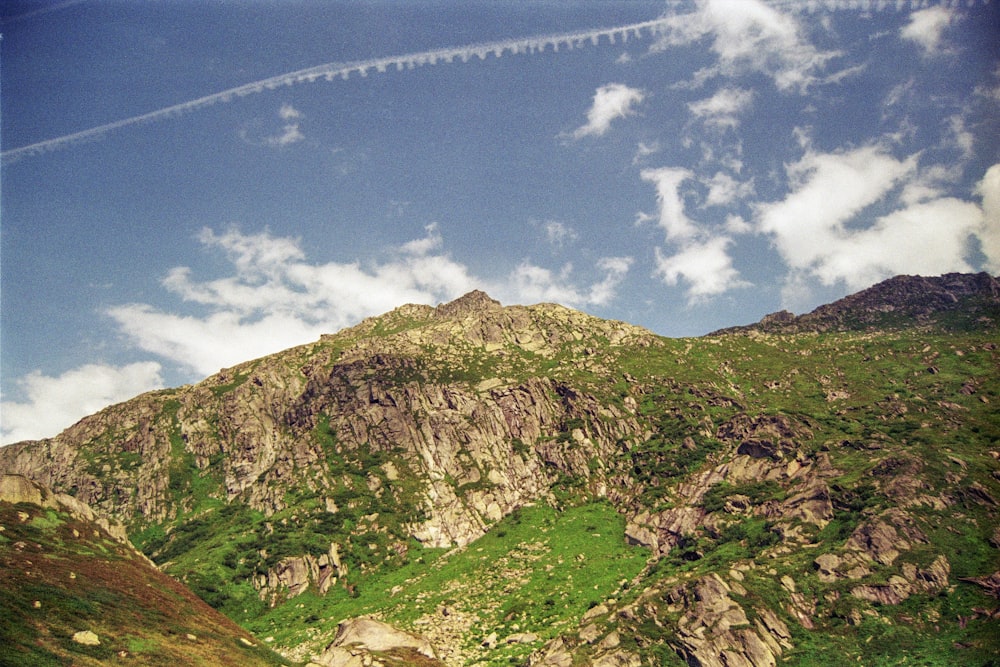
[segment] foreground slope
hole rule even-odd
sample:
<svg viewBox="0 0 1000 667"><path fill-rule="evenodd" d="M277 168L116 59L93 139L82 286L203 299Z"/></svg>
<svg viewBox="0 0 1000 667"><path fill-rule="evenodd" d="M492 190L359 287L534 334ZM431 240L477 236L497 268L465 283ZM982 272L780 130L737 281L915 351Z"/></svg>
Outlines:
<svg viewBox="0 0 1000 667"><path fill-rule="evenodd" d="M99 665L117 661L149 665L201 664L242 666L288 664L261 647L247 632L203 602L181 584L158 570L128 543L117 526L94 516L89 508L70 497L57 496L19 475L0 476L0 665Z"/></svg>
<svg viewBox="0 0 1000 667"><path fill-rule="evenodd" d="M450 664L527 662L565 666L578 660L608 665L876 664L920 656L929 664L986 664L999 652L997 608L1000 393L996 280L986 275L887 282L836 308L836 322L776 330L759 327L697 339L666 340L629 324L605 321L554 305L504 307L479 292L436 308L409 305L303 347L227 369L197 385L147 394L85 419L56 438L0 449L0 465L72 494L122 522L145 553L213 605L289 656L334 665L346 655L335 639L346 618L373 616L431 641L435 658ZM905 312L904 303L924 310L888 323L870 315Z"/></svg>

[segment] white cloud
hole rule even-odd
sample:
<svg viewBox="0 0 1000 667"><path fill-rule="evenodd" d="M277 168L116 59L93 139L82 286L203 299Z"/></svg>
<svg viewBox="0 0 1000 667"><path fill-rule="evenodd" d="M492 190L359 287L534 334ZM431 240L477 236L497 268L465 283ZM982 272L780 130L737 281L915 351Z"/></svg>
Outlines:
<svg viewBox="0 0 1000 667"><path fill-rule="evenodd" d="M547 241L550 245L557 248L561 248L568 243L578 239L578 234L575 229L561 222L552 220L548 220L541 224L543 230Z"/></svg>
<svg viewBox="0 0 1000 667"><path fill-rule="evenodd" d="M242 140L252 145L278 148L282 148L302 141L306 138L300 127L300 121L303 117L302 113L289 104L285 103L280 108L277 115L284 122L280 129L276 131L269 127L261 127L265 124L257 120L240 130L239 134Z"/></svg>
<svg viewBox="0 0 1000 667"><path fill-rule="evenodd" d="M979 235L982 251L987 256L986 269L995 275L1000 273L1000 164L994 164L986 172L983 178L977 185L977 193L982 197L983 225Z"/></svg>
<svg viewBox="0 0 1000 667"><path fill-rule="evenodd" d="M667 256L661 248L655 248L655 266L654 275L670 285L677 285L682 278L687 284L687 296L691 304L733 289L748 286L741 278L728 251L733 242L731 237L715 235L708 229L699 227L686 213L681 188L684 181L695 178L694 173L684 168L664 167L665 168L642 170L641 178L656 185L658 208L658 216L640 215L640 221L655 220L665 233L665 239L678 247L675 254ZM709 181L709 198L713 204L736 195L746 187L721 174ZM737 220L727 220L727 228L731 230L741 228Z"/></svg>
<svg viewBox="0 0 1000 667"><path fill-rule="evenodd" d="M284 147L298 142L304 140L304 134L300 131L298 123L289 123L284 126L281 134L270 136L264 140L268 145L276 147Z"/></svg>
<svg viewBox="0 0 1000 667"><path fill-rule="evenodd" d="M704 183L709 187L704 206L723 206L729 204L738 199L745 199L754 194L754 185L752 179L746 182L739 182L725 172L718 172Z"/></svg>
<svg viewBox="0 0 1000 667"><path fill-rule="evenodd" d="M915 169L915 160L898 161L878 146L867 146L847 152L835 153L818 153L810 150L798 162L788 166L787 171L793 190L783 201L757 206L758 230L773 237L775 245L789 266L796 268L808 268L822 261L845 232L844 224L863 209L878 201L906 175Z"/></svg>
<svg viewBox="0 0 1000 667"><path fill-rule="evenodd" d="M286 103L279 108L279 117L284 120L292 120L301 118L302 114L290 104Z"/></svg>
<svg viewBox="0 0 1000 667"><path fill-rule="evenodd" d="M592 106L587 115L587 123L573 131L573 137L577 139L588 136L600 136L606 133L615 119L627 117L634 114L634 106L642 102L646 94L642 90L629 87L619 83L612 83L598 88L595 93Z"/></svg>
<svg viewBox="0 0 1000 667"><path fill-rule="evenodd" d="M656 187L659 215L655 218L659 226L664 229L668 240L673 240L690 238L697 234L697 229L685 212L685 205L680 189L683 182L694 177L693 172L684 168L664 167L655 169L646 169L641 172L641 178L645 181L653 183Z"/></svg>
<svg viewBox="0 0 1000 667"><path fill-rule="evenodd" d="M659 247L655 249L656 276L661 277L668 285L676 285L681 278L689 284L687 292L689 303L694 303L723 293L731 289L750 286L740 278L739 273L734 267L728 248L732 243L732 239L724 236L718 236L702 242L691 242L684 244L676 254L666 257Z"/></svg>
<svg viewBox="0 0 1000 667"><path fill-rule="evenodd" d="M900 34L902 38L916 43L921 49L925 56L935 56L947 52L942 44L944 32L953 20L953 12L942 5L935 5L912 13L908 24L901 29Z"/></svg>
<svg viewBox="0 0 1000 667"><path fill-rule="evenodd" d="M124 304L107 310L121 330L137 347L170 360L191 372L207 375L227 366L316 340L321 334L333 332L406 303L433 304L448 301L477 287L509 302L527 303L539 300L557 301L573 306L608 304L629 269L630 258L603 258L596 263L601 277L591 286L579 286L573 281L571 264L558 273L524 262L499 283L473 277L467 266L452 259L442 249L443 243L435 224L425 227L426 235L391 250L389 260L363 265L359 262L315 264L309 263L297 240L272 236L268 231L247 235L234 228L219 234L206 229L197 236L206 247L223 251L233 266L233 275L209 281L195 281L187 267L176 267L162 280L165 288L185 300L208 308L208 314L194 315L163 311L147 304Z"/></svg>
<svg viewBox="0 0 1000 667"><path fill-rule="evenodd" d="M633 166L639 164L642 162L648 157L662 151L659 142L655 141L649 144L641 142L637 145L636 151L632 161Z"/></svg>
<svg viewBox="0 0 1000 667"><path fill-rule="evenodd" d="M840 55L835 52L821 52L808 43L799 24L793 16L784 14L760 0L700 0L694 14L679 14L669 22L662 38L652 49L657 50L699 42L708 37L712 38L712 50L718 59L716 64L695 74L695 84L699 85L716 76L732 77L751 72L758 72L770 76L779 90L805 92L817 79L817 73L832 59Z"/></svg>
<svg viewBox="0 0 1000 667"><path fill-rule="evenodd" d="M586 288L575 286L571 280L573 269L572 264L566 264L558 273L527 263L522 263L509 277L509 287L500 289L501 294L510 291L520 296L521 301L528 302L551 301L573 306L578 306L586 304L607 305L615 295L618 286L627 274L633 260L628 257L608 257L598 260L597 267L604 275L601 280Z"/></svg>
<svg viewBox="0 0 1000 667"><path fill-rule="evenodd" d="M856 290L901 272L930 274L972 270L966 258L971 237L981 231L983 212L976 204L942 196L933 188L925 188L918 197L912 188L896 186L920 182L929 178L916 170L916 156L899 161L879 146L872 145L844 152L822 154L810 151L797 163L787 167L793 189L783 201L757 206L757 230L769 236L791 271L798 292L811 276L825 285L842 283ZM890 211L866 222L862 213L876 202Z"/></svg>
<svg viewBox="0 0 1000 667"><path fill-rule="evenodd" d="M34 371L17 381L28 398L25 402L3 401L2 406L2 444L54 436L80 419L113 404L129 399L143 392L163 387L160 364L153 362L141 362L119 367L101 364L88 364L54 377L44 375L39 371Z"/></svg>
<svg viewBox="0 0 1000 667"><path fill-rule="evenodd" d="M739 124L739 115L751 105L754 95L752 91L736 88L723 88L710 97L693 103L689 103L688 107L692 114L703 121L707 126L719 129L735 129Z"/></svg>
<svg viewBox="0 0 1000 667"><path fill-rule="evenodd" d="M816 265L815 273L823 283L829 285L842 281L852 290L862 289L876 282L897 274L916 274L935 275L953 271L967 272L973 269L964 258L969 249L968 239L981 225L982 211L973 203L951 198L943 198L897 210L880 218L869 228L840 234L835 244Z"/></svg>

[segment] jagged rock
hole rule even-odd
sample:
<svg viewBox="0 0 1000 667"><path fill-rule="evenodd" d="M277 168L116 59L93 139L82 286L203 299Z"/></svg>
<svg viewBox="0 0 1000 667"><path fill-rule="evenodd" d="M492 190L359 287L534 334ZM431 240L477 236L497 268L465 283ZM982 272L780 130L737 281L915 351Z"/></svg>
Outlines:
<svg viewBox="0 0 1000 667"><path fill-rule="evenodd" d="M851 595L856 598L877 604L886 605L896 605L909 597L912 592L912 587L906 579L897 575L892 575L886 584L879 584L858 586L851 589Z"/></svg>
<svg viewBox="0 0 1000 667"><path fill-rule="evenodd" d="M347 573L341 561L337 544L332 543L327 553L317 558L309 554L283 558L265 574L254 579L254 584L259 593L260 599L269 601L273 607L279 600L293 598L303 593L313 585L320 594L325 594L338 579Z"/></svg>
<svg viewBox="0 0 1000 667"><path fill-rule="evenodd" d="M815 525L821 529L827 525L833 517L834 510L828 487L824 482L814 479L804 485L803 489L784 501L771 515L786 520L798 520Z"/></svg>
<svg viewBox="0 0 1000 667"><path fill-rule="evenodd" d="M805 315L789 317L785 312L765 316L758 324L727 328L711 334L760 332L783 333L860 330L881 325L896 326L893 322L930 323L937 321L945 314L957 311L965 313L969 321L975 321L981 326L996 325L997 307L1000 303L1000 280L984 272L976 274L947 274L935 277L911 276L896 276L831 304L824 305Z"/></svg>
<svg viewBox="0 0 1000 667"><path fill-rule="evenodd" d="M950 570L949 562L944 555L940 555L925 569L920 569L912 564L903 564L903 576L891 575L887 583L858 586L851 589L851 596L877 604L888 605L898 604L912 595L919 593L937 593L947 587Z"/></svg>
<svg viewBox="0 0 1000 667"><path fill-rule="evenodd" d="M642 663L641 658L635 653L628 651L619 649L597 656L591 663L591 667L639 667Z"/></svg>
<svg viewBox="0 0 1000 667"><path fill-rule="evenodd" d="M685 610L677 626L676 649L689 664L704 667L729 667L737 665L741 667L773 667L790 635L786 626L773 614L768 617L768 622L751 625L743 608L729 597L730 588L716 573L697 580L692 584L679 587L668 594L668 600Z"/></svg>
<svg viewBox="0 0 1000 667"><path fill-rule="evenodd" d="M570 667L573 663L573 655L567 647L562 638L558 637L548 642L540 651L537 651L530 656L528 663L529 667Z"/></svg>
<svg viewBox="0 0 1000 667"><path fill-rule="evenodd" d="M587 643L592 643L600 637L600 631L595 623L591 623L579 631L579 639Z"/></svg>
<svg viewBox="0 0 1000 667"><path fill-rule="evenodd" d="M845 548L857 550L872 560L885 565L891 565L902 551L910 549L912 543L926 542L926 537L915 525L912 519L901 510L893 508L874 519L863 523L857 527L845 544Z"/></svg>
<svg viewBox="0 0 1000 667"><path fill-rule="evenodd" d="M0 477L0 500L14 504L23 502L41 505L47 498L47 494L43 497L43 488L22 475L14 474L5 474Z"/></svg>
<svg viewBox="0 0 1000 667"><path fill-rule="evenodd" d="M823 583L834 583L838 578L837 571L842 562L841 558L834 554L823 554L814 559L814 564L818 572L818 576Z"/></svg>
<svg viewBox="0 0 1000 667"><path fill-rule="evenodd" d="M962 577L960 580L976 584L984 588L988 594L996 598L1000 598L1000 570L988 576L978 577Z"/></svg>

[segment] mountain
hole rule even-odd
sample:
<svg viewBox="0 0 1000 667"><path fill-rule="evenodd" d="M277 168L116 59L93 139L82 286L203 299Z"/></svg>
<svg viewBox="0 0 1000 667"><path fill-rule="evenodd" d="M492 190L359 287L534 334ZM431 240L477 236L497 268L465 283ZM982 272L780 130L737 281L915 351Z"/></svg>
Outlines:
<svg viewBox="0 0 1000 667"><path fill-rule="evenodd" d="M928 327L947 330L994 329L1000 326L1000 281L986 273L972 274L952 273L937 277L897 276L798 317L787 311L781 311L765 316L759 323L720 330L715 334L758 332L777 333L800 333L810 331L844 331Z"/></svg>
<svg viewBox="0 0 1000 667"><path fill-rule="evenodd" d="M251 635L208 605L174 579L162 573L129 543L122 526L95 515L89 507L72 497L53 493L19 475L0 476L0 620L0 665L103 665L116 660L148 665L200 664L245 666L289 664L261 646Z"/></svg>
<svg viewBox="0 0 1000 667"><path fill-rule="evenodd" d="M156 564L287 659L329 666L392 664L668 665L889 664L918 657L927 664L986 665L999 656L1000 499L1000 366L997 281L987 275L897 278L795 320L795 327L752 326L699 338L667 339L630 324L603 320L557 305L503 306L479 291L438 307L408 305L307 345L229 368L195 385L145 394L84 419L55 438L0 448L0 470L20 474L91 505L97 513L124 523L131 541Z"/></svg>

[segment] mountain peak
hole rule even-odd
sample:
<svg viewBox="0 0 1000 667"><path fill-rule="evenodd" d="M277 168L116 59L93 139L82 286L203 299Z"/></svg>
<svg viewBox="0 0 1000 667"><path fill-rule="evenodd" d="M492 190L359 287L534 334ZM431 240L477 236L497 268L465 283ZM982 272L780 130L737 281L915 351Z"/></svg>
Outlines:
<svg viewBox="0 0 1000 667"><path fill-rule="evenodd" d="M483 291L476 289L450 302L438 305L435 312L440 316L445 317L451 317L462 316L470 313L494 310L499 310L504 306L498 301L493 299Z"/></svg>

